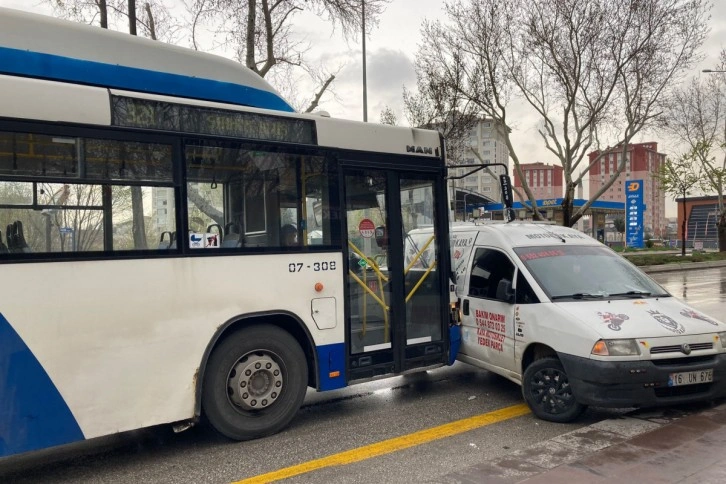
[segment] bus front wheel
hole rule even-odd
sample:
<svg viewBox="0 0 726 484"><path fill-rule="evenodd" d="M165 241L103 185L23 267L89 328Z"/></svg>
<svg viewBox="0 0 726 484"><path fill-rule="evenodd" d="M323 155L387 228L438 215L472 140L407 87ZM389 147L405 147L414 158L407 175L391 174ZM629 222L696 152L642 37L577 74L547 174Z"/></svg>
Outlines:
<svg viewBox="0 0 726 484"><path fill-rule="evenodd" d="M202 410L206 419L214 429L226 437L236 440L248 440L273 434L284 428L293 418L302 404L307 387L308 371L305 356L299 344L289 333L275 326L253 326L235 332L223 340L213 351L209 359L205 373L202 390Z"/></svg>

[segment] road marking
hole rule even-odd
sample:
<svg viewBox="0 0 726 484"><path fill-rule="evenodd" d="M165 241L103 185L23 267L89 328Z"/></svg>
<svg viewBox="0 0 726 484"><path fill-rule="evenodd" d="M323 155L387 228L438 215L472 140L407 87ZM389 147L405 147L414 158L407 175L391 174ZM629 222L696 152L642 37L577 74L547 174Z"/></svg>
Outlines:
<svg viewBox="0 0 726 484"><path fill-rule="evenodd" d="M435 427L335 454L246 479L238 481L232 484L258 484L267 483L296 476L327 467L350 464L444 438L500 422L531 413L526 404L519 404L491 412L471 417Z"/></svg>

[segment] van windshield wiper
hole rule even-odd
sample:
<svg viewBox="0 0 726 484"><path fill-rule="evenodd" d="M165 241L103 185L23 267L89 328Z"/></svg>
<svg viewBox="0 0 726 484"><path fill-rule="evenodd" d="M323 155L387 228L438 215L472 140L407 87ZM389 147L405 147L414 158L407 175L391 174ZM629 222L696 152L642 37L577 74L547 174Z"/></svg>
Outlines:
<svg viewBox="0 0 726 484"><path fill-rule="evenodd" d="M609 296L614 297L620 296L631 297L635 298L651 296L652 293L647 291L642 291L632 290L630 291L618 293L613 293L609 294Z"/></svg>
<svg viewBox="0 0 726 484"><path fill-rule="evenodd" d="M585 293L582 292L578 293L564 295L560 295L552 296L550 300L565 299L596 299L603 298L603 294L597 294Z"/></svg>

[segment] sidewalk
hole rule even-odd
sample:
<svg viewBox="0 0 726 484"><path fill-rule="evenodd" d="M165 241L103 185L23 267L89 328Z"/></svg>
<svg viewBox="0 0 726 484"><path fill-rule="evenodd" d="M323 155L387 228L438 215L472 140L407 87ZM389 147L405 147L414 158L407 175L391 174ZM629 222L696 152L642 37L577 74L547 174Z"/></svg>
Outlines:
<svg viewBox="0 0 726 484"><path fill-rule="evenodd" d="M669 414L670 410L637 411L619 419L609 419L538 444L495 461L470 467L445 476L435 482L464 484L479 483L523 483L532 484L555 483L669 483L698 484L726 482L726 402L720 405L685 415Z"/></svg>

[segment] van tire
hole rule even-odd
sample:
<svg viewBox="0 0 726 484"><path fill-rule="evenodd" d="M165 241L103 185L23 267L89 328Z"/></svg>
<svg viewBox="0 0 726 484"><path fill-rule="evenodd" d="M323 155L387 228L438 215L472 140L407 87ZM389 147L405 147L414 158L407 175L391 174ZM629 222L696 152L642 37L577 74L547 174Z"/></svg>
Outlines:
<svg viewBox="0 0 726 484"><path fill-rule="evenodd" d="M249 440L277 433L289 424L301 406L307 389L308 369L305 355L299 343L291 334L278 327L270 325L258 325L236 331L225 338L211 353L204 376L202 391L202 410L205 420L219 433L233 440Z"/></svg>
<svg viewBox="0 0 726 484"><path fill-rule="evenodd" d="M561 423L569 422L577 418L586 409L585 405L578 403L573 393L566 373L560 361L554 357L545 357L535 361L527 367L523 375L522 388L524 398L534 414L539 418L543 420Z"/></svg>

